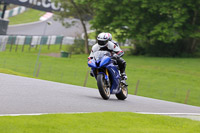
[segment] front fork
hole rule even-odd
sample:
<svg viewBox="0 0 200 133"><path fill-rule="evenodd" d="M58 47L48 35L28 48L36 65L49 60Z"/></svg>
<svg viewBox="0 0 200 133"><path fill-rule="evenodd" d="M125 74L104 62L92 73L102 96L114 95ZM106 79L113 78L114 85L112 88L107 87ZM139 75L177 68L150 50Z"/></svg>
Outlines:
<svg viewBox="0 0 200 133"><path fill-rule="evenodd" d="M106 85L110 87L110 83L108 69L106 68L101 70L98 69L94 69L93 72L95 76L96 79L97 77L97 75L102 73L103 74L105 79ZM103 71L102 72L102 70L103 70Z"/></svg>
<svg viewBox="0 0 200 133"><path fill-rule="evenodd" d="M106 83L110 88L110 83L108 70L106 67L105 71L106 69L106 73L105 78L107 83Z"/></svg>

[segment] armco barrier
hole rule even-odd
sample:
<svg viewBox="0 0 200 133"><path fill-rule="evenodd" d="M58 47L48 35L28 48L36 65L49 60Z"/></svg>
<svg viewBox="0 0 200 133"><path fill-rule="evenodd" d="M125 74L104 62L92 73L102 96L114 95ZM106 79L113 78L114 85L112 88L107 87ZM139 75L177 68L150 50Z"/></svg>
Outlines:
<svg viewBox="0 0 200 133"><path fill-rule="evenodd" d="M41 45L39 44L48 45L61 44L66 45L70 45L74 44L74 42L75 38L71 37L57 36L13 36L15 35L10 36L4 35L0 35L0 43L9 44L27 45ZM91 45L95 44L95 40L90 40L89 38L89 45Z"/></svg>

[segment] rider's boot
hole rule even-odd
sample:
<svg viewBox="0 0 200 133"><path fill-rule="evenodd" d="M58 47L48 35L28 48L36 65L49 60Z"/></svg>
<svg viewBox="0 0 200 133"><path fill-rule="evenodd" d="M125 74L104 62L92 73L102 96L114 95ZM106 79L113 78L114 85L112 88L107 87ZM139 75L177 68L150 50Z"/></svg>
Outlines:
<svg viewBox="0 0 200 133"><path fill-rule="evenodd" d="M120 71L122 79L121 81L124 85L128 86L127 82L126 84L127 76L125 72L125 64L124 67L121 67Z"/></svg>
<svg viewBox="0 0 200 133"><path fill-rule="evenodd" d="M121 75L123 80L127 80L127 76L125 72L121 73Z"/></svg>
<svg viewBox="0 0 200 133"><path fill-rule="evenodd" d="M122 79L123 80L127 80L127 76L125 72L126 64L122 64L124 65L121 65L120 71Z"/></svg>
<svg viewBox="0 0 200 133"><path fill-rule="evenodd" d="M127 82L126 84L127 76L125 73L126 72L122 73L121 74L122 79L121 82L122 83L126 86L128 86Z"/></svg>
<svg viewBox="0 0 200 133"><path fill-rule="evenodd" d="M123 80L127 80L127 76L125 72L126 67L126 63L124 59L120 58L118 61L118 63L121 75L122 79Z"/></svg>

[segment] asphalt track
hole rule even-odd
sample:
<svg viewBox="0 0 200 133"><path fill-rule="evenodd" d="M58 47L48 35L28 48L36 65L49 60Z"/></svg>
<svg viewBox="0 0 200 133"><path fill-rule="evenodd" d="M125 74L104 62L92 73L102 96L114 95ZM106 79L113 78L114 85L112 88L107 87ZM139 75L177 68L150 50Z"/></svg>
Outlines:
<svg viewBox="0 0 200 133"><path fill-rule="evenodd" d="M113 94L109 100L104 100L101 98L97 89L88 88L60 83L42 80L12 75L4 74L0 73L0 115L17 114L26 114L49 113L71 113L82 112L80 113L89 112L103 112L107 111L126 112L135 112L151 114L164 114L181 116L185 117L189 115L192 115L200 117L200 107L171 102L153 99L139 96L131 95L124 101L117 100L117 99Z"/></svg>
<svg viewBox="0 0 200 133"><path fill-rule="evenodd" d="M82 33L84 32L81 24L79 20L77 19L65 19L65 22L71 23L73 22L77 22L74 25L67 28L65 28L59 21L55 21L53 20L55 19L51 18L46 21L41 21L25 24L16 25L10 26L8 28L7 34L10 35L61 35L70 37L74 37L81 36ZM46 30L45 31L45 26L47 21L51 21L52 23L52 24L47 26ZM87 22L86 26L89 31L89 25Z"/></svg>

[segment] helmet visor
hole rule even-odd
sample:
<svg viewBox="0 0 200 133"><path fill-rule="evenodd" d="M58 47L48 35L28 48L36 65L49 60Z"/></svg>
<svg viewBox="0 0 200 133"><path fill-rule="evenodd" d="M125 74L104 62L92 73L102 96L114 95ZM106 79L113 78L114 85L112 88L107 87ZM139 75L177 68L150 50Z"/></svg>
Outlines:
<svg viewBox="0 0 200 133"><path fill-rule="evenodd" d="M102 41L98 40L98 44L102 46L106 44L107 44L108 41Z"/></svg>

